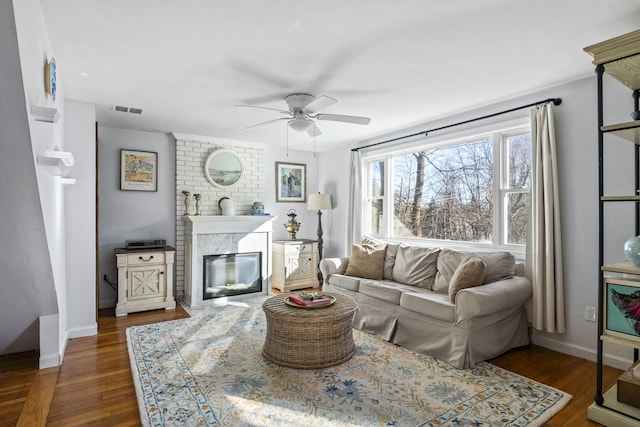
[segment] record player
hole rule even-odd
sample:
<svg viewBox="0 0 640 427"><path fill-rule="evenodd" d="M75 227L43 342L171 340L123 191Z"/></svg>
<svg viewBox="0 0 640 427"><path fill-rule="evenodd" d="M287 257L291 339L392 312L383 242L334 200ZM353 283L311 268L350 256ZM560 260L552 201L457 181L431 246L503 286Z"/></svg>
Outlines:
<svg viewBox="0 0 640 427"><path fill-rule="evenodd" d="M157 239L155 240L126 240L126 249L143 249L164 248L166 245L166 239Z"/></svg>

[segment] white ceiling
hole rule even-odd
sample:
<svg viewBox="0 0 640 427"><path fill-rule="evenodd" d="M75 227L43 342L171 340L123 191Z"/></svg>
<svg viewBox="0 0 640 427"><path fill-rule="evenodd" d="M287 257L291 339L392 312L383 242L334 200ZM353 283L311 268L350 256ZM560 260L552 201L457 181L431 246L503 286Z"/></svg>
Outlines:
<svg viewBox="0 0 640 427"><path fill-rule="evenodd" d="M339 101L321 112L372 117L368 126L323 121L317 123L323 134L315 140L318 152L340 145L355 146L357 141L366 140L391 131L593 74L590 58L581 48L638 29L640 22L640 2L633 0L331 0L320 1L294 0L40 0L57 60L58 74L65 97L94 102L100 125L157 132L178 132L285 146L287 136L285 122L244 130L252 124L282 117L277 111L233 107L238 103L285 109L284 96L297 92L332 96ZM289 132L289 144L297 149L313 150L313 140L304 133ZM142 116L112 111L115 104L143 109Z"/></svg>

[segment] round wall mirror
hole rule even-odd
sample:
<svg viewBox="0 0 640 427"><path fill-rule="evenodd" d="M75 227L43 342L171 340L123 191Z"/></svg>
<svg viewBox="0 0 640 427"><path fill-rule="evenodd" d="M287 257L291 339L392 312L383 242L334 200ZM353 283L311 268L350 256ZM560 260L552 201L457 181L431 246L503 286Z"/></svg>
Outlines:
<svg viewBox="0 0 640 427"><path fill-rule="evenodd" d="M211 152L207 157L204 164L204 172L207 179L214 186L223 188L235 185L242 178L243 172L243 165L241 160L237 153L229 149L218 149Z"/></svg>

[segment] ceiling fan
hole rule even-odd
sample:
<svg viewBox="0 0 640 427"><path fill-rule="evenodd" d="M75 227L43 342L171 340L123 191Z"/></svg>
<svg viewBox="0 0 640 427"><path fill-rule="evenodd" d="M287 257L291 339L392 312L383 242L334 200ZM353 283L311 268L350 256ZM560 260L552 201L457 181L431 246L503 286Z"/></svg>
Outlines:
<svg viewBox="0 0 640 427"><path fill-rule="evenodd" d="M285 120L291 129L302 132L305 131L311 136L315 136L322 135L314 120L322 120L333 121L364 125L368 125L372 119L367 117L353 116L349 115L327 114L317 112L337 102L337 100L325 95L321 95L317 97L304 93L293 93L284 98L289 110L251 105L236 105L241 107L245 107L272 110L288 116L259 123L246 127L245 129L261 126Z"/></svg>

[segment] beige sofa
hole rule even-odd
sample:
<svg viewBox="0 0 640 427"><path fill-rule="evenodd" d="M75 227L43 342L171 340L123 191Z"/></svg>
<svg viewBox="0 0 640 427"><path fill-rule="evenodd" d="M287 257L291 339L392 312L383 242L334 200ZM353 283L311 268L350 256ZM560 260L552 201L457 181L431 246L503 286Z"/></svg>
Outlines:
<svg viewBox="0 0 640 427"><path fill-rule="evenodd" d="M354 328L375 334L392 343L438 358L458 368L468 368L483 360L495 357L510 349L530 343L525 305L531 294L531 282L523 275L523 265L515 263L513 255L507 252L491 253L467 253L447 249L388 244L366 240L363 245L354 245L351 257L323 259L319 265L324 279L324 291L345 294L356 300L358 307L354 322Z"/></svg>

